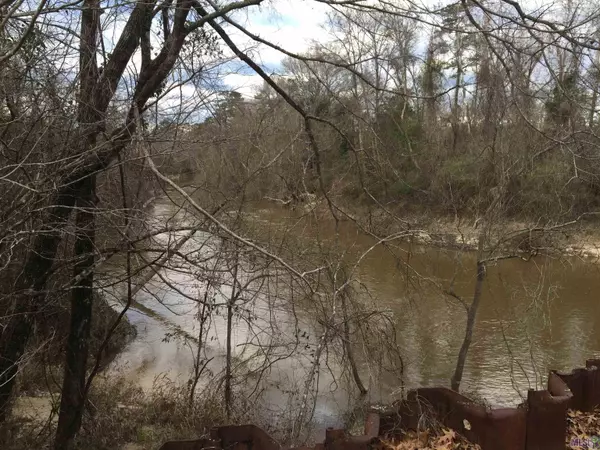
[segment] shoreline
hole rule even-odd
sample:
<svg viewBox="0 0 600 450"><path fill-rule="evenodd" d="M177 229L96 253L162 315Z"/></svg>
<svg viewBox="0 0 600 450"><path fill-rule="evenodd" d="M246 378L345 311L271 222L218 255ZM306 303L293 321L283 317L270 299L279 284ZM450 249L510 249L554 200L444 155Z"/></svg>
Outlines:
<svg viewBox="0 0 600 450"><path fill-rule="evenodd" d="M411 235L404 240L410 240L419 245L428 245L443 249L471 252L477 250L481 224L480 219L466 216L460 218L428 212L415 212L413 208L394 207L387 210L381 207L369 209L363 205L350 205L346 203L337 205L348 215L341 217L341 221L353 221L363 224L367 223L370 229L381 237L406 230ZM589 221L566 220L561 224L548 223L544 224L520 220L500 219L492 227L492 244L501 243L495 251L509 251L517 257L537 256L579 258L594 264L600 263L600 223ZM302 205L306 212L314 212L320 219L331 214L325 202L321 199L313 203Z"/></svg>

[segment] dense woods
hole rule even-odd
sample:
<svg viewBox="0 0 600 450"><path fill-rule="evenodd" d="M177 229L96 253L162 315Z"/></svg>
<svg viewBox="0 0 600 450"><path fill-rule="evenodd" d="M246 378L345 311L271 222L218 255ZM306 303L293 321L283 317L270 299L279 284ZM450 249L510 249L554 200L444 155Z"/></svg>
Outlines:
<svg viewBox="0 0 600 450"><path fill-rule="evenodd" d="M369 391L368 380L385 373L398 379L398 391L403 393L405 364L393 313L379 305L357 274L362 259L378 245L389 252L407 286L424 285L463 311L464 338L454 350L456 368L446 379L458 391L472 340L488 267L516 257L527 261L542 253L561 254L564 242L556 239L556 230L595 229L600 203L599 115L600 63L600 7L594 2L559 1L539 6L505 0L463 0L428 6L402 1L325 0L298 2L325 9L322 35L301 52L290 51L273 37L253 30L253 14L278 11L279 1L150 0L125 2L30 0L0 0L0 410L1 442L21 448L90 448L106 430L85 423L115 424L99 420L110 400L94 392L100 374L135 333L125 321L131 311L145 311L139 296L145 293L167 304L151 287L156 280L194 304L192 331L179 328L164 339L180 339L192 354L189 379L181 389L166 392L174 400L161 413L135 416L112 405L111 414L154 423L168 422L170 408L185 411L187 432L203 433L212 422L246 420L266 389L262 383L281 361L303 357L307 368L293 385L277 380L293 400L277 422L292 442L305 438L318 401L320 376L334 384L346 376L359 399ZM454 247L476 251L468 289L458 292L452 279L432 279L416 269L404 244L422 241L442 221L458 229ZM272 232L246 214L261 204L276 206L329 229L333 239L295 240L293 226ZM42 432L28 433L11 412L13 403L32 385L57 394ZM350 223L373 243L355 255L339 240L342 223ZM227 75L233 73L257 81L252 92L226 83ZM275 70L260 61L261 52L275 52L282 58ZM214 328L224 330L222 351L211 356ZM192 294L172 279L175 273L194 281ZM167 213L151 210L157 197L170 204ZM304 325L306 315L315 319L314 329ZM217 412L211 419L205 411L209 403ZM157 406L146 398L144 412ZM130 392L119 391L124 398L138 398ZM335 360L340 372L328 366Z"/></svg>
<svg viewBox="0 0 600 450"><path fill-rule="evenodd" d="M345 11L331 15L327 28L330 38L302 55L288 54L276 81L306 114L319 118L314 133L319 144L326 192L353 201L424 206L438 214L481 215L498 193L502 192L505 216L547 221L576 217L597 207L597 169L595 165L597 98L597 59L592 20L579 32L589 40L584 41L555 37L552 46L520 23L494 16L474 4L463 6L459 4L439 9L429 20L439 22L439 27L415 27L415 20L383 11ZM199 171L221 157L243 165L277 155L285 136L301 134L304 126L297 112L267 84L250 99L234 92L222 96L209 120L195 126L181 139L211 143L211 150L203 152L197 165ZM281 162L261 176L255 196L298 196L304 188L299 174L315 163L309 147L300 137ZM568 3L556 8L565 23L579 23L589 13ZM196 145L189 145L190 155L181 155L181 168L191 168L187 161L197 161ZM319 190L312 170L305 170L308 191ZM235 179L242 168L231 167ZM234 136L248 145L230 142Z"/></svg>

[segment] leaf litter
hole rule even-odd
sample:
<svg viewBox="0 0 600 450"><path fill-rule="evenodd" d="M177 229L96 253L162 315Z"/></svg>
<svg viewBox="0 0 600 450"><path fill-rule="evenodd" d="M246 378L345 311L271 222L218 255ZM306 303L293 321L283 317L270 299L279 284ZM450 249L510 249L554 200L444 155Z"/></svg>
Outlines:
<svg viewBox="0 0 600 450"><path fill-rule="evenodd" d="M567 433L566 440L567 448L576 450L583 449L600 449L600 409L597 409L593 412L584 412L576 410L569 410L567 414Z"/></svg>
<svg viewBox="0 0 600 450"><path fill-rule="evenodd" d="M378 450L481 450L481 446L471 443L462 436L451 429L447 428L443 428L437 432L429 431L410 431L406 433L401 437L397 437L387 439L383 438L375 448Z"/></svg>

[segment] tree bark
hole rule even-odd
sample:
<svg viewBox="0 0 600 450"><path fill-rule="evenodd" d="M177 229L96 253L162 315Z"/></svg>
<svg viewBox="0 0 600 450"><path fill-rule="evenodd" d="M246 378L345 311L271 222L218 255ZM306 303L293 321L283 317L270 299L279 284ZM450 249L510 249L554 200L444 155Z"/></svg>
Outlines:
<svg viewBox="0 0 600 450"><path fill-rule="evenodd" d="M58 174L58 191L49 202L50 213L35 239L21 275L16 283L16 296L12 313L0 336L0 422L4 421L8 413L19 362L28 343L36 313L45 298L39 293L45 286L62 236L61 231L69 219L70 213L86 178L106 168L110 163L129 143L136 128L133 111L142 111L143 107L172 69L182 48L186 34L185 26L190 7L190 0L179 0L172 31L158 56L147 67L145 73L140 74L130 112L124 126L116 130L110 137L111 144L98 149L86 160L77 167L70 168L68 173ZM105 114L122 74L138 46L142 26L150 17L154 2L137 2L116 46L102 72L98 73L96 61L99 8L94 6L99 0L88 0L82 15L80 53L81 86L79 96L82 100L77 120L83 125L81 142L89 143L105 126ZM82 155L94 148L86 146L80 150Z"/></svg>
<svg viewBox="0 0 600 450"><path fill-rule="evenodd" d="M231 366L231 359L232 355L231 348L231 342L233 314L233 307L239 293L236 293L236 289L238 269L238 252L236 248L235 265L233 271L233 279L231 296L227 306L227 326L226 349L226 363L225 384L224 401L225 399L226 414L228 419L230 418L231 410L231 379L232 375Z"/></svg>
<svg viewBox="0 0 600 450"><path fill-rule="evenodd" d="M592 95L590 104L590 108L588 120L588 124L589 128L594 128L594 120L596 111L598 96L598 87L600 80L600 75L598 72L600 65L600 51L596 51L595 65L596 69L594 73L593 72L594 87L592 91Z"/></svg>
<svg viewBox="0 0 600 450"><path fill-rule="evenodd" d="M468 353L472 340L473 333L477 312L480 305L484 279L485 279L486 270L485 265L482 261L477 261L477 275L473 300L467 311L467 321L464 339L459 354L455 370L451 380L451 388L458 392L459 390Z"/></svg>
<svg viewBox="0 0 600 450"><path fill-rule="evenodd" d="M66 450L72 447L73 439L80 428L86 395L86 376L92 313L93 294L95 235L96 176L92 174L82 180L82 184L76 204L75 233L74 255L76 262L73 269L74 284L71 293L70 327L67 342L63 384L56 436L54 446L55 450ZM78 113L78 121L86 135L86 148L96 148L96 137L99 131L98 125L102 123L103 115L101 111L95 109L93 93L97 85L98 73L97 53L100 24L100 0L85 0L81 23L79 56L80 74L80 83Z"/></svg>
<svg viewBox="0 0 600 450"><path fill-rule="evenodd" d="M80 184L67 185L56 197L46 222L35 239L34 243L21 274L16 282L16 297L14 301L15 305L10 319L2 330L0 337L0 422L4 421L9 411L11 395L14 385L20 359L24 353L31 333L35 315L44 301L45 295L41 292L45 285L56 254L61 237L61 229L67 221L71 213Z"/></svg>
<svg viewBox="0 0 600 450"><path fill-rule="evenodd" d="M17 293L10 318L2 330L0 337L0 422L4 421L7 416L19 362L25 350L31 334L36 312L40 309L45 297L40 293L45 287L62 235L62 230L69 219L71 211L87 179L107 167L131 140L136 128L133 111L141 112L146 102L156 91L174 66L187 34L185 27L192 0L178 0L172 31L159 54L139 77L128 118L123 126L110 135L110 144L95 148L88 145L105 127L105 113L126 67L137 48L144 24L152 18L151 12L155 1L137 2L114 49L103 70L99 72L96 60L100 10L98 0L87 0L83 8L80 36L80 81L78 121L82 126L81 142L87 143L79 150L82 155L94 150L89 158L76 167L65 168L65 172L57 174L58 191L48 202L50 213L35 238L22 272L15 284Z"/></svg>
<svg viewBox="0 0 600 450"><path fill-rule="evenodd" d="M350 365L353 378L361 395L366 395L367 391L360 377L354 356L352 348L350 341L350 327L348 315L347 310L346 293L342 291L341 296L341 304L343 312L344 326L344 348Z"/></svg>
<svg viewBox="0 0 600 450"><path fill-rule="evenodd" d="M89 348L89 339L91 326L93 297L95 230L95 212L96 184L95 175L84 180L84 185L79 198L77 202L75 256L78 261L75 265L73 275L78 280L73 288L71 298L71 320L66 352L66 359L62 393L57 430L54 448L58 450L65 450L72 447L73 440L80 428L85 402L86 373Z"/></svg>
<svg viewBox="0 0 600 450"><path fill-rule="evenodd" d="M594 119L597 102L598 93L597 89L594 89L592 93L588 123L589 128L593 128L594 126Z"/></svg>
<svg viewBox="0 0 600 450"><path fill-rule="evenodd" d="M4 329L0 338L0 422L6 418L10 399L18 367L18 360L23 354L29 340L36 313L43 301L43 296L39 293L45 286L62 236L61 231L69 219L72 208L84 185L89 182L84 178L76 178L77 174L72 174L62 181L58 192L50 203L51 212L40 233L35 239L33 249L29 254L22 276L17 281L17 292L23 293L16 298L15 312ZM93 107L91 95L97 78L97 68L96 53L99 15L98 0L86 0L86 7L82 13L82 21L80 35L80 74L81 80L79 94L80 102L78 110L78 122L86 124L97 123L98 113ZM88 128L84 132L86 138L82 141L86 143L94 142L92 130ZM87 146L80 150L88 150Z"/></svg>
<svg viewBox="0 0 600 450"><path fill-rule="evenodd" d="M457 33L455 42L456 44L456 84L454 92L454 99L451 113L452 119L451 127L453 132L452 147L452 155L455 155L457 150L460 126L461 119L460 115L459 94L462 81L463 68L461 59L462 43L460 36Z"/></svg>
<svg viewBox="0 0 600 450"><path fill-rule="evenodd" d="M130 122L114 133L115 139L112 146L101 152L95 153L89 160L58 182L58 191L48 203L50 212L38 231L22 272L15 284L16 296L11 316L0 334L0 423L5 420L9 411L10 401L20 360L25 350L30 337L36 314L43 305L46 297L42 291L46 285L62 236L62 231L69 220L74 205L87 179L108 166L114 157L120 153L124 147L128 145L135 130L135 123ZM82 152L93 148L88 146Z"/></svg>
<svg viewBox="0 0 600 450"><path fill-rule="evenodd" d="M435 76L434 72L435 56L435 47L433 35L429 41L425 63L423 81L423 89L425 98L424 115L424 121L427 125L431 125L437 122L435 90Z"/></svg>

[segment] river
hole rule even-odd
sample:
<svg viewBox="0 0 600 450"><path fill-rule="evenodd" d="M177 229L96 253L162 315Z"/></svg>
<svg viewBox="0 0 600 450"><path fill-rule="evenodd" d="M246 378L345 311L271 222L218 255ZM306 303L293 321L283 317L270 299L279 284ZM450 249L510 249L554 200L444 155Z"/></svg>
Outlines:
<svg viewBox="0 0 600 450"><path fill-rule="evenodd" d="M586 358L600 357L600 309L597 300L600 287L600 266L577 258L562 259L536 256L533 260L509 259L488 266L482 301L461 387L463 391L492 405L516 405L529 388L543 387L549 369L567 370L583 365ZM433 280L443 286L452 284L456 293L468 299L474 289L475 257L473 253L417 245L397 244L396 252L410 259L411 269L420 276L406 278L406 270L386 247L378 246L367 253L356 269L355 277L374 304L391 313L404 364L405 387L448 385L464 334L466 316L463 308L426 281ZM198 335L197 304L189 297L198 298L207 289L201 275L170 266L162 271L163 278L156 277L135 299L145 308L133 308L127 316L138 329L138 336L113 363L147 389L158 376L185 382L189 377L193 366L194 345L179 339L165 339L165 335L179 329L190 336ZM262 382L261 405L279 420L290 410L299 407L298 393L310 368L318 336L310 336L303 347L293 346L298 327L311 333L318 329L309 315L298 313L293 317L284 298L259 294L246 304L248 310L234 322L233 345L235 357L257 356L248 351L248 343L267 339L272 350L269 356L261 356L261 364L267 358L273 361ZM332 223L320 224L300 219L297 213L280 207L259 205L249 215L267 230L271 227L284 228L300 242L335 241L346 253L345 258L354 261L375 243L373 238L362 233L351 223L343 222L335 235ZM340 369L334 367L320 373L314 416L318 427L342 425L344 413L357 401L350 386L335 381ZM359 370L369 389L367 401L384 402L399 394L400 380L394 376L375 376L357 351ZM217 311L206 339L206 359L212 358L208 367L214 375L223 369L226 328L225 316ZM211 235L199 233L186 247L189 254L201 252L210 261ZM172 204L163 198L154 203L152 214L157 223L174 216ZM226 300L231 291L225 282L216 295ZM294 349L294 356L282 358ZM163 242L173 237L162 235Z"/></svg>

